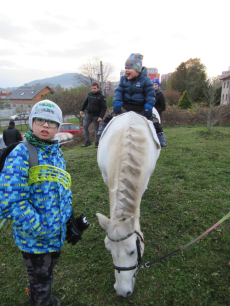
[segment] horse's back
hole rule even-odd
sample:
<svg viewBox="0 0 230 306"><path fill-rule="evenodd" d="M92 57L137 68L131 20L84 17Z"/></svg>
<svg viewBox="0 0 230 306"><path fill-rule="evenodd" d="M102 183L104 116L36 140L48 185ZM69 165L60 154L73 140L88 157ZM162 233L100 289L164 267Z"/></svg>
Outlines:
<svg viewBox="0 0 230 306"><path fill-rule="evenodd" d="M148 177L148 180L155 167L156 162L159 156L160 152L155 141L154 141L152 132L147 121L142 117L133 112L129 112L118 117L111 123L100 141L98 152L98 164L102 172L105 183L108 185L108 181L112 179L114 184L115 184L125 164L131 167L131 164L136 164L133 170L138 168L137 173L141 174L141 177ZM116 185L113 187L116 188Z"/></svg>

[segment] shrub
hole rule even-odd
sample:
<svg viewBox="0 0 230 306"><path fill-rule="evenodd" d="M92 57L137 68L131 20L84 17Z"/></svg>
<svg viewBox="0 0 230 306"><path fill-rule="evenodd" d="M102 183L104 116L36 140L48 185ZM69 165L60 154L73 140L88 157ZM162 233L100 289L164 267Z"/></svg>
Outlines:
<svg viewBox="0 0 230 306"><path fill-rule="evenodd" d="M181 97L181 93L175 90L171 91L168 91L164 93L165 99L167 104L171 106L173 105L177 105L179 100Z"/></svg>
<svg viewBox="0 0 230 306"><path fill-rule="evenodd" d="M178 108L184 109L188 109L192 107L192 104L190 99L189 98L187 91L185 90L183 94L178 103Z"/></svg>

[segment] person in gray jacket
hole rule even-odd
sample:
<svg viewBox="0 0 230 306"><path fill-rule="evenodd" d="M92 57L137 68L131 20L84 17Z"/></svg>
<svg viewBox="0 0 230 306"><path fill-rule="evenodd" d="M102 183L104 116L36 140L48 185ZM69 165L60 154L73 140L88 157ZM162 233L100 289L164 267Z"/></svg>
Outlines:
<svg viewBox="0 0 230 306"><path fill-rule="evenodd" d="M8 146L13 143L19 142L23 140L20 132L16 129L15 128L15 122L12 120L10 120L8 128L3 131L3 140L6 146Z"/></svg>

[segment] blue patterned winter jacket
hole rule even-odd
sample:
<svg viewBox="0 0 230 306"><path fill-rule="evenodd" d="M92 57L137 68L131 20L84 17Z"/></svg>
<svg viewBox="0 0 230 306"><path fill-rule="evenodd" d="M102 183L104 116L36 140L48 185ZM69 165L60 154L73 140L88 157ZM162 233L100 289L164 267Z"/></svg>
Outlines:
<svg viewBox="0 0 230 306"><path fill-rule="evenodd" d="M147 69L143 68L141 73L138 77L131 80L128 80L126 76L122 76L119 84L115 91L114 100L113 98L114 103L117 102L122 102L125 104L131 104L135 105L146 104L152 105L152 108L155 104L155 96L156 96L152 81L151 81L150 77L147 76Z"/></svg>
<svg viewBox="0 0 230 306"><path fill-rule="evenodd" d="M8 156L5 162L4 167L0 175L0 218L9 218L12 222L14 240L20 250L31 253L47 253L61 250L64 242L66 234L66 224L72 213L72 196L71 189L67 190L59 183L47 181L43 181L28 185L29 157L29 153L27 147L21 142ZM49 146L41 147L37 147L39 165L44 165L48 164L65 170L66 165L58 143Z"/></svg>

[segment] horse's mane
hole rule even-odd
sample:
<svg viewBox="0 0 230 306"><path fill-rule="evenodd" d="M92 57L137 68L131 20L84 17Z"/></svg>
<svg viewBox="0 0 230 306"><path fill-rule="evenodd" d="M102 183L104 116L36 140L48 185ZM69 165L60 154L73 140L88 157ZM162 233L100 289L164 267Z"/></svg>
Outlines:
<svg viewBox="0 0 230 306"><path fill-rule="evenodd" d="M121 142L122 144L117 153L120 155L120 165L118 171L119 171L117 193L116 200L117 198L117 204L114 208L114 217L118 220L129 218L132 216L139 217L139 209L141 197L142 183L143 178L142 175L142 168L145 163L146 154L148 149L147 140L146 134L144 133L144 129L139 129L129 125L124 127Z"/></svg>

